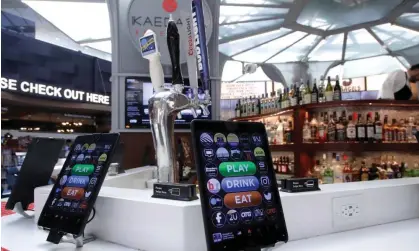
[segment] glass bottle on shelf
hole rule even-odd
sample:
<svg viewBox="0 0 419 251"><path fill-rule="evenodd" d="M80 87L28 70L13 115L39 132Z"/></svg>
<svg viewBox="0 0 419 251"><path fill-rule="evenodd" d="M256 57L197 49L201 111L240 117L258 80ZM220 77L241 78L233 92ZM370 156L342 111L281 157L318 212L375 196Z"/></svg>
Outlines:
<svg viewBox="0 0 419 251"><path fill-rule="evenodd" d="M403 143L407 141L407 131L406 124L404 119L401 119L399 125L399 142L403 142Z"/></svg>
<svg viewBox="0 0 419 251"><path fill-rule="evenodd" d="M346 129L346 133L347 141L350 142L356 142L356 128L355 124L353 120L353 118L350 114L349 119L349 121Z"/></svg>
<svg viewBox="0 0 419 251"><path fill-rule="evenodd" d="M348 182L352 182L353 180L352 174L353 176L353 171L350 165L348 160L348 156L347 155L343 155L344 162L343 173L343 182L347 183Z"/></svg>
<svg viewBox="0 0 419 251"><path fill-rule="evenodd" d="M325 101L325 88L323 75L320 80L320 83L318 91L318 102L320 103L324 103Z"/></svg>
<svg viewBox="0 0 419 251"><path fill-rule="evenodd" d="M367 168L365 160L364 159L361 163L361 181L368 181L369 179L369 169Z"/></svg>
<svg viewBox="0 0 419 251"><path fill-rule="evenodd" d="M311 100L312 98L311 93L312 95L310 88L310 82L311 81L307 80L307 84L306 85L303 89L304 89L304 92L302 92L303 98L303 104L311 104Z"/></svg>
<svg viewBox="0 0 419 251"><path fill-rule="evenodd" d="M396 119L392 119L391 131L392 133L392 142L399 142L399 127Z"/></svg>
<svg viewBox="0 0 419 251"><path fill-rule="evenodd" d="M284 144L284 127L282 122L280 118L279 121L276 131L276 135L277 141L276 139L277 144L281 144L280 145Z"/></svg>
<svg viewBox="0 0 419 251"><path fill-rule="evenodd" d="M319 92L317 88L316 79L314 79L313 83L313 87L311 93L311 103L318 103L319 101Z"/></svg>
<svg viewBox="0 0 419 251"><path fill-rule="evenodd" d="M358 165L356 165L356 161L357 160L353 159L351 167L352 167L352 181L355 182L361 181L361 167Z"/></svg>
<svg viewBox="0 0 419 251"><path fill-rule="evenodd" d="M308 112L306 112L305 115L305 119L303 127L303 143L309 143L310 141L311 136L310 125L308 119Z"/></svg>
<svg viewBox="0 0 419 251"><path fill-rule="evenodd" d="M335 113L334 111L333 116L330 117L327 127L327 138L328 142L335 142L336 140L336 124L335 120L336 116L336 111Z"/></svg>
<svg viewBox="0 0 419 251"><path fill-rule="evenodd" d="M401 165L400 166L396 160L396 158L393 154L393 160L391 168L393 169L394 174L394 178L402 178Z"/></svg>
<svg viewBox="0 0 419 251"><path fill-rule="evenodd" d="M290 105L292 106L296 106L298 103L298 97L297 88L297 84L295 84L291 89L289 94L290 98Z"/></svg>
<svg viewBox="0 0 419 251"><path fill-rule="evenodd" d="M298 98L297 105L301 105L305 104L303 102L303 98L306 88L306 87L302 78L301 78L300 82L297 88L297 96Z"/></svg>
<svg viewBox="0 0 419 251"><path fill-rule="evenodd" d="M255 111L255 115L259 115L262 113L260 112L261 106L260 101L260 97L259 95L256 99Z"/></svg>
<svg viewBox="0 0 419 251"><path fill-rule="evenodd" d="M325 154L323 154L323 164L322 164L324 168L323 171L323 183L326 184L333 184L334 182L334 173L333 169L332 169L327 161L327 155Z"/></svg>
<svg viewBox="0 0 419 251"><path fill-rule="evenodd" d="M361 143L363 143L365 141L366 137L366 130L365 125L362 119L362 115L360 114L358 114L358 123L356 125L357 137L357 141Z"/></svg>
<svg viewBox="0 0 419 251"><path fill-rule="evenodd" d="M239 103L237 103L235 109L235 117L240 117L240 107Z"/></svg>
<svg viewBox="0 0 419 251"><path fill-rule="evenodd" d="M378 112L376 112L375 115L374 129L374 133L375 137L374 138L376 143L382 143L383 139L383 125L381 121L380 120L380 116Z"/></svg>
<svg viewBox="0 0 419 251"><path fill-rule="evenodd" d="M248 116L251 116L252 114L252 106L251 97L250 95L247 101L247 112Z"/></svg>
<svg viewBox="0 0 419 251"><path fill-rule="evenodd" d="M345 126L344 126L342 117L339 117L339 119L336 124L336 140L339 142L344 142L346 139L346 133Z"/></svg>
<svg viewBox="0 0 419 251"><path fill-rule="evenodd" d="M327 122L328 124L327 117L327 113L325 116L323 112L322 111L318 128L318 142L321 143L325 143L327 140Z"/></svg>
<svg viewBox="0 0 419 251"><path fill-rule="evenodd" d="M340 163L340 155L338 154L336 154L336 156L334 160L332 162L332 167L334 171L334 183L342 183L343 181L343 169Z"/></svg>
<svg viewBox="0 0 419 251"><path fill-rule="evenodd" d="M281 89L278 89L277 92L277 96L275 102L275 110L276 112L280 110L281 108L281 104L282 96Z"/></svg>
<svg viewBox="0 0 419 251"><path fill-rule="evenodd" d="M414 117L409 117L408 120L408 122L406 126L407 141L410 143L415 143L416 141L415 135L414 135L413 131L413 127L415 127L414 121Z"/></svg>
<svg viewBox="0 0 419 251"><path fill-rule="evenodd" d="M292 123L290 122L284 121L284 125L287 125L285 126L284 127L284 140L286 144L291 144L292 142Z"/></svg>
<svg viewBox="0 0 419 251"><path fill-rule="evenodd" d="M333 101L333 95L334 91L331 83L331 79L330 76L328 76L327 81L327 85L325 91L325 101L328 102Z"/></svg>
<svg viewBox="0 0 419 251"><path fill-rule="evenodd" d="M311 142L318 142L318 122L315 116L313 114L312 119L310 122L310 138Z"/></svg>
<svg viewBox="0 0 419 251"><path fill-rule="evenodd" d="M386 115L384 116L383 131L383 141L386 143L388 143L392 141L392 129L390 123L389 125L388 115Z"/></svg>
<svg viewBox="0 0 419 251"><path fill-rule="evenodd" d="M371 113L368 113L367 115L366 132L366 140L370 143L374 142L375 136L374 128L374 124L372 120L372 116Z"/></svg>
<svg viewBox="0 0 419 251"><path fill-rule="evenodd" d="M316 160L316 163L313 169L313 176L319 180L319 184L322 184L322 179L323 179L322 175L322 171L321 167L320 162L319 160Z"/></svg>
<svg viewBox="0 0 419 251"><path fill-rule="evenodd" d="M339 80L339 76L337 74L336 78L336 82L333 92L333 99L334 101L338 101L342 100L342 93L340 84Z"/></svg>
<svg viewBox="0 0 419 251"><path fill-rule="evenodd" d="M288 108L290 105L290 101L289 92L288 88L285 88L283 96L284 98L284 104L283 108Z"/></svg>

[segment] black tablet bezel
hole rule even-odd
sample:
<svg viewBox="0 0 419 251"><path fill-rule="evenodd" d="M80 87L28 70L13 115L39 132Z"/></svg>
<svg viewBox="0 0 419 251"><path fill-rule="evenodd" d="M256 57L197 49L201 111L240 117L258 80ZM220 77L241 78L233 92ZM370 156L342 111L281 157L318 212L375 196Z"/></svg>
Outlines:
<svg viewBox="0 0 419 251"><path fill-rule="evenodd" d="M278 241L288 242L288 234L277 183L273 168L272 157L269 148L265 127L262 123L242 122L211 121L199 120L194 120L191 125L195 162L198 176L201 205L205 230L207 247L209 251L230 250L232 251L243 250L250 248L262 248L272 246ZM276 204L274 206L277 211L277 217L272 226L265 226L260 235L256 234L249 236L244 233L242 238L238 238L224 242L217 243L213 243L212 234L210 231L211 212L207 195L206 194L206 175L203 169L205 165L199 150L200 138L199 133L206 132L213 133L220 132L226 134L240 132L256 133L257 132L264 138L262 147L265 151L266 157L265 161L268 166L267 170L272 186L271 186ZM249 228L242 224L236 229L245 231Z"/></svg>
<svg viewBox="0 0 419 251"><path fill-rule="evenodd" d="M119 141L119 133L111 133L109 134L95 134L77 137L73 144L63 167L50 193L41 213L38 221L38 225L47 229L70 234L77 236L81 236L82 235L102 185L104 181L114 153ZM71 157L74 153L75 145L88 143L89 145L93 143L98 144L98 142L104 142L104 144L111 143L112 145L107 158L103 164L103 169L90 198L86 209L83 213L67 212L52 209L48 206L54 198L55 192L59 186L60 178L65 174L65 169L71 162ZM95 166L96 169L97 164Z"/></svg>
<svg viewBox="0 0 419 251"><path fill-rule="evenodd" d="M10 196L6 204L6 209L13 210L16 203L21 202L23 210L27 210L28 205L34 202L34 190L36 187L48 185L53 170L59 158L59 155L65 143L65 139L45 138L33 138L28 147L24 162L23 162L16 181L14 185ZM36 169L36 179L32 179L24 176L33 176ZM48 153L46 156L41 152ZM31 180L30 184L26 181ZM28 170L32 168L34 170Z"/></svg>

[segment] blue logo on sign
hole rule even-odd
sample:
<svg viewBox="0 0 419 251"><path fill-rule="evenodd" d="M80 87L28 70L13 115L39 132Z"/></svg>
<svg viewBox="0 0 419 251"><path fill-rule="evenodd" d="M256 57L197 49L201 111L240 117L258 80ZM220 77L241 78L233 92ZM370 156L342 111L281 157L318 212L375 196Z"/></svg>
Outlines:
<svg viewBox="0 0 419 251"><path fill-rule="evenodd" d="M214 233L213 236L214 243L217 243L222 241L222 234L220 233Z"/></svg>
<svg viewBox="0 0 419 251"><path fill-rule="evenodd" d="M258 134L253 134L252 136L252 140L255 145L258 146L262 145L262 137Z"/></svg>
<svg viewBox="0 0 419 251"><path fill-rule="evenodd" d="M68 179L66 186L73 187L79 187L81 188L86 187L89 182L89 177L87 176L70 176Z"/></svg>
<svg viewBox="0 0 419 251"><path fill-rule="evenodd" d="M221 185L223 190L228 193L237 192L250 191L257 190L259 187L259 182L257 178L253 176L245 176L241 177L236 177L224 178L222 181Z"/></svg>
<svg viewBox="0 0 419 251"><path fill-rule="evenodd" d="M246 224L248 224L252 221L253 217L253 214L251 210L247 208L243 209L240 213L240 217L242 222Z"/></svg>

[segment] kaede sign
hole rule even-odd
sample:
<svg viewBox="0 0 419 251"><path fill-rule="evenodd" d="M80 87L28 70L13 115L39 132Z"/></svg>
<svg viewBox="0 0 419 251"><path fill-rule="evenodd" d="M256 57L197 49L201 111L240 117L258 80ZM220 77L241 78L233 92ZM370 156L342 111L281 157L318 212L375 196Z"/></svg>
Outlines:
<svg viewBox="0 0 419 251"><path fill-rule="evenodd" d="M1 77L1 89L11 91L38 95L51 97L77 101L107 105L110 105L110 97L106 95L99 94L64 88L43 84L36 83L25 81L18 82L17 80Z"/></svg>

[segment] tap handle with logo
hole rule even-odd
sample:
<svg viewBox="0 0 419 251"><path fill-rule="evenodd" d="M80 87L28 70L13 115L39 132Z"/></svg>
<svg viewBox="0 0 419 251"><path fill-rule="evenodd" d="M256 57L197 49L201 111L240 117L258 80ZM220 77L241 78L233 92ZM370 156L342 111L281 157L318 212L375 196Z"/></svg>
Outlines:
<svg viewBox="0 0 419 251"><path fill-rule="evenodd" d="M167 28L167 43L170 56L172 65L172 82L173 86L178 84L183 85L183 79L180 66L180 38L179 34L178 29L175 22L170 18Z"/></svg>

